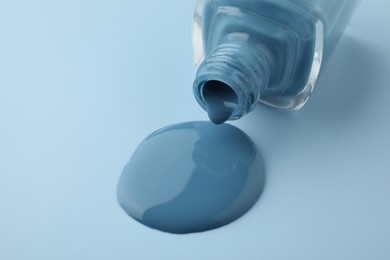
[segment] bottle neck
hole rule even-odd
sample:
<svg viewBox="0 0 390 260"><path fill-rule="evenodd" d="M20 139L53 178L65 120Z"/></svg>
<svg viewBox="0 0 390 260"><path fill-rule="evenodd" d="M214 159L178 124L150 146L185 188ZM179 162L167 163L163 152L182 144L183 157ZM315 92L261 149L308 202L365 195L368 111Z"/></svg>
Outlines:
<svg viewBox="0 0 390 260"><path fill-rule="evenodd" d="M203 109L207 111L211 120L216 124L220 124L228 120L234 120L240 118L253 110L260 98L261 93L267 88L271 71L269 61L264 54L264 49L249 42L244 40L234 40L230 39L216 47L205 59L198 68L194 85L194 94L196 99Z"/></svg>

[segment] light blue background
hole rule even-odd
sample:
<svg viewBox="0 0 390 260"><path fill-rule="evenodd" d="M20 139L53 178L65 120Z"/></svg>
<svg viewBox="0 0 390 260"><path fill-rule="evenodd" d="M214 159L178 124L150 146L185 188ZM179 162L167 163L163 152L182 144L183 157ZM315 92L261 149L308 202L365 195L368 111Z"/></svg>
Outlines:
<svg viewBox="0 0 390 260"><path fill-rule="evenodd" d="M233 124L244 130L255 142L262 154L266 167L267 180L262 197L251 211L239 220L227 226L210 232L182 236L166 234L146 228L125 215L116 200L116 185L122 169L139 143L151 132L168 124L208 119L193 97L191 87L195 71L191 51L191 24L194 1L97 1L0 0L0 258L5 260L24 259L261 259L390 259L390 72L390 33L389 2L384 0L363 1L344 37L327 67L309 103L299 112L279 112L260 105L254 112Z"/></svg>

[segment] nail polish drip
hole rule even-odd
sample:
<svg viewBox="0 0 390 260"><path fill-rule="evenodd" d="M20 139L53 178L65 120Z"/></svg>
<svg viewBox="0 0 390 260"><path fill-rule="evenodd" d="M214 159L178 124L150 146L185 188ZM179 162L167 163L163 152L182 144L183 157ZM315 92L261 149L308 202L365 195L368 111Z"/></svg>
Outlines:
<svg viewBox="0 0 390 260"><path fill-rule="evenodd" d="M220 126L207 122L189 122L165 127L153 133L142 142L124 168L118 184L117 193L119 203L128 215L143 224L151 228L170 233L182 234L206 231L226 225L237 219L247 212L255 203L261 194L264 183L264 175L262 162L255 146L248 136L236 127L226 124Z"/></svg>
<svg viewBox="0 0 390 260"><path fill-rule="evenodd" d="M236 94L229 86L222 82L213 80L205 83L203 90L203 96L205 101L207 105L207 109L208 115L211 121L216 124L221 124L228 120L232 115L238 103L238 99Z"/></svg>

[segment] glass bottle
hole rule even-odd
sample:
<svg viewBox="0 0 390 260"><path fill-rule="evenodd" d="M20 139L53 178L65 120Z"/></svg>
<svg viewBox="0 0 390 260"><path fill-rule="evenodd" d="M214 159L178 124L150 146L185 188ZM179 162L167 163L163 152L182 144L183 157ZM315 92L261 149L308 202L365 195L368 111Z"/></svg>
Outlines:
<svg viewBox="0 0 390 260"><path fill-rule="evenodd" d="M194 82L194 95L201 107L208 112L210 119L215 123L220 124L227 120L235 120L251 112L259 101L274 107L295 110L299 109L306 103L316 83L322 65L326 62L343 33L359 0L198 0L196 5L193 26L193 43L194 57L197 68L196 78Z"/></svg>

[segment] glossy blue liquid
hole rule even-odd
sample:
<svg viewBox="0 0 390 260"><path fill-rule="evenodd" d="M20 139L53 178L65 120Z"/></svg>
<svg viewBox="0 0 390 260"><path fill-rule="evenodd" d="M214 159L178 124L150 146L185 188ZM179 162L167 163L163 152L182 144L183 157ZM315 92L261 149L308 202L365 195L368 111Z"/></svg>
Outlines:
<svg viewBox="0 0 390 260"><path fill-rule="evenodd" d="M218 81L210 81L205 84L203 91L203 96L207 104L208 109L207 110L210 119L213 123L217 124L221 124L228 120L232 114L238 103L238 99L236 94L230 87L223 83Z"/></svg>
<svg viewBox="0 0 390 260"><path fill-rule="evenodd" d="M255 203L261 194L264 183L264 176L263 165L256 147L247 135L237 128L227 124L217 126L209 122L189 122L165 127L153 133L141 143L124 169L120 178L117 191L119 203L128 215L148 227L166 232L181 234L206 231L220 227L230 223L245 214Z"/></svg>

